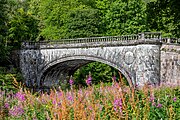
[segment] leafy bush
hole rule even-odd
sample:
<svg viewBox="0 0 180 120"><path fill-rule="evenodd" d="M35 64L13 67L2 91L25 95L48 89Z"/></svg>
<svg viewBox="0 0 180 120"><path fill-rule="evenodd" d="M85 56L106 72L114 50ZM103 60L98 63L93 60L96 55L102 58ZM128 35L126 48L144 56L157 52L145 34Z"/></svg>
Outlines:
<svg viewBox="0 0 180 120"><path fill-rule="evenodd" d="M11 71L8 71L6 68L2 67L0 69L0 87L1 85L0 89L4 91L8 91L6 92L13 90L11 91L17 92L17 88L19 87L20 83L22 80L22 76L19 72L18 73L16 69L12 69Z"/></svg>

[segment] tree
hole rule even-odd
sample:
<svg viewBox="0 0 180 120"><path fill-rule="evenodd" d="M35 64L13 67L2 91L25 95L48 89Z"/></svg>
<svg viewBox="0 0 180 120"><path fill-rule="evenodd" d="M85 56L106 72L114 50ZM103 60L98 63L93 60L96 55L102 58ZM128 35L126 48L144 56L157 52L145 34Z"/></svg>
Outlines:
<svg viewBox="0 0 180 120"><path fill-rule="evenodd" d="M77 0L82 3L81 4L88 6L95 9L97 8L96 5L96 0Z"/></svg>
<svg viewBox="0 0 180 120"><path fill-rule="evenodd" d="M39 32L38 27L38 22L39 22L29 9L29 7L30 5L28 0L24 1L16 1L12 3L11 4L11 9L9 14L10 18L8 25L9 25L8 36L9 34L8 38L10 42L10 45L14 46L14 48L19 48L22 42L25 41L35 41L37 37Z"/></svg>
<svg viewBox="0 0 180 120"><path fill-rule="evenodd" d="M65 0L67 1L61 0L43 0L45 1L40 0L38 4L38 14L40 22L40 31L41 29L40 35L41 35L47 39L55 40L63 38L85 37L94 36L98 36L96 35L100 33L98 31L98 27L99 19L98 10L95 9L89 6L85 5L85 3L77 0Z"/></svg>
<svg viewBox="0 0 180 120"><path fill-rule="evenodd" d="M38 35L38 22L33 16L30 12L26 11L28 12L24 11L24 9L23 8L19 8L15 14L14 14L9 22L9 39L11 40L11 44L13 45L17 45L18 46L15 46L19 48L21 43L24 41L35 41Z"/></svg>
<svg viewBox="0 0 180 120"><path fill-rule="evenodd" d="M69 38L75 38L84 37L99 36L100 32L99 34L99 22L100 22L98 11L97 9L90 8L86 7L88 8L79 8L71 10L68 14L68 19L64 26L65 26L67 30L66 37Z"/></svg>
<svg viewBox="0 0 180 120"><path fill-rule="evenodd" d="M0 3L0 63L5 62L6 62L6 61L8 57L8 50L7 43L7 39L6 35L7 37L8 25L7 27L8 18L7 14L8 8L8 4L7 0L1 0Z"/></svg>
<svg viewBox="0 0 180 120"><path fill-rule="evenodd" d="M112 0L110 1L106 0L100 1L102 0L98 0L97 2L97 6L100 10L101 8L102 17L101 15L103 25L107 27L103 28L105 29L105 35L119 35L128 34L132 34L144 31L146 30L146 20L145 7L145 3L141 0Z"/></svg>
<svg viewBox="0 0 180 120"><path fill-rule="evenodd" d="M22 41L28 40L32 40L31 41L36 39L38 34L38 22L30 12L28 11L29 7L28 0L20 1L22 0L1 0L0 3L0 50L0 63L3 65L2 63L11 63L9 54L10 56L11 51L15 49L19 49Z"/></svg>
<svg viewBox="0 0 180 120"><path fill-rule="evenodd" d="M161 31L165 37L180 37L180 12L179 14L180 8L180 1L178 0L156 0L158 1L151 2L147 4L147 22L150 29L154 31Z"/></svg>

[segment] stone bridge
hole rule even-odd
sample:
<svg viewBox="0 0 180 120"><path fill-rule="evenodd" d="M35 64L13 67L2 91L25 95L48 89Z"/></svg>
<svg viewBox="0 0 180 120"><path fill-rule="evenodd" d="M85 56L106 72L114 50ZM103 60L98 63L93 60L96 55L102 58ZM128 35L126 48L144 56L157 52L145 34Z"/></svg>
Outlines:
<svg viewBox="0 0 180 120"><path fill-rule="evenodd" d="M22 72L25 79L25 82L28 87L33 87L42 88L47 87L58 86L59 82L69 79L68 76L72 75L77 69L88 63L96 61L106 64L115 68L121 72L127 79L130 85L143 85L146 83L155 84L155 85L160 83L161 78L160 76L164 74L166 75L167 71L163 71L161 74L161 52L162 44L161 33L151 33L147 32L134 35L122 36L98 37L85 38L69 39L62 39L57 41L35 42L24 42L21 49L20 54L20 63ZM175 58L177 66L176 69L180 71L180 58L179 52ZM180 79L180 73L176 72L176 79ZM162 66L166 64L164 60L164 64ZM163 78L165 81L166 77ZM179 50L179 46L177 45L177 46ZM166 58L166 56L163 57Z"/></svg>

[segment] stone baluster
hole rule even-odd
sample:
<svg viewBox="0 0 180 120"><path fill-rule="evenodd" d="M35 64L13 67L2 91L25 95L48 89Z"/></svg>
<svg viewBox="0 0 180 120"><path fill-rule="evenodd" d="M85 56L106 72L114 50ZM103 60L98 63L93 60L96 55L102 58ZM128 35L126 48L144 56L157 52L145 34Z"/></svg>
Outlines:
<svg viewBox="0 0 180 120"><path fill-rule="evenodd" d="M145 40L145 34L143 33L141 33L141 40Z"/></svg>

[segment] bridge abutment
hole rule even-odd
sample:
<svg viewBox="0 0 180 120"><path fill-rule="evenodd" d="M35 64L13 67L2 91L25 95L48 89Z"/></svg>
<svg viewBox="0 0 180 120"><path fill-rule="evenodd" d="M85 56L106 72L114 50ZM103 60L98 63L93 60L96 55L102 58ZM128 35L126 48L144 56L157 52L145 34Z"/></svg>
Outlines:
<svg viewBox="0 0 180 120"><path fill-rule="evenodd" d="M145 84L158 85L160 82L160 45L137 45L137 62L136 77L137 85L142 86Z"/></svg>
<svg viewBox="0 0 180 120"><path fill-rule="evenodd" d="M176 44L163 44L161 48L161 82L166 82L177 85L180 85L180 45Z"/></svg>

